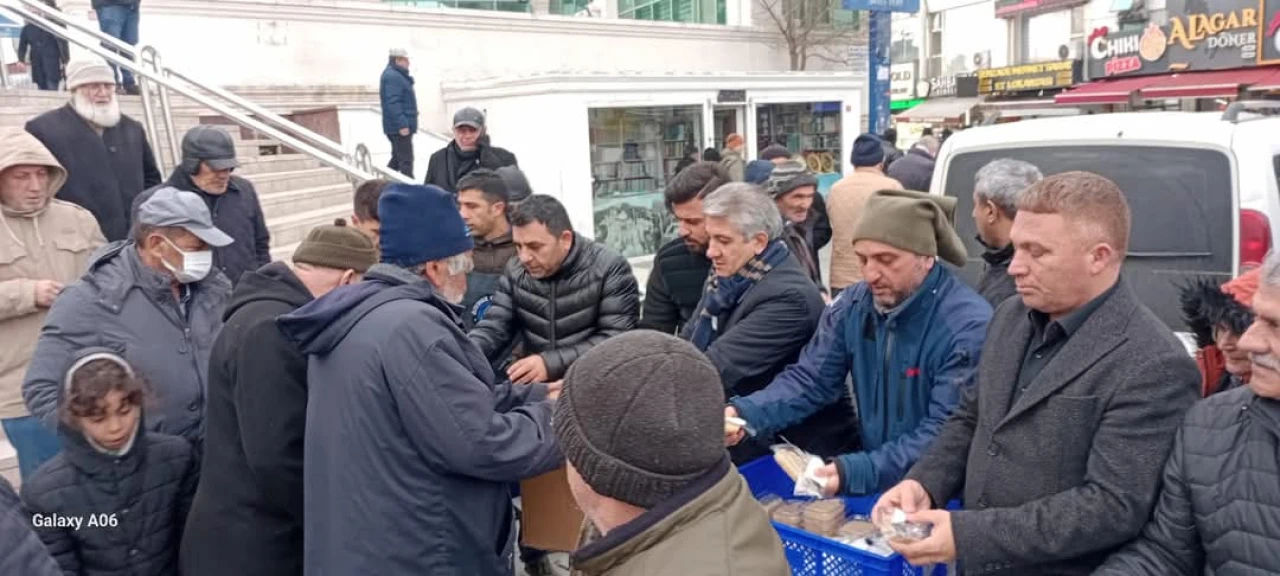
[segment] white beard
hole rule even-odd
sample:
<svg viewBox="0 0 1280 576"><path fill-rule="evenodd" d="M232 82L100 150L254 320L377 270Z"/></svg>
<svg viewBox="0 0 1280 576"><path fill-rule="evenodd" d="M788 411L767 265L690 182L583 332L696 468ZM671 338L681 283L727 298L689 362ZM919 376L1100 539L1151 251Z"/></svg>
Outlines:
<svg viewBox="0 0 1280 576"><path fill-rule="evenodd" d="M101 128L110 128L115 126L119 123L121 116L118 102L114 97L107 104L95 104L86 95L75 93L72 100L72 105L75 111L85 120Z"/></svg>

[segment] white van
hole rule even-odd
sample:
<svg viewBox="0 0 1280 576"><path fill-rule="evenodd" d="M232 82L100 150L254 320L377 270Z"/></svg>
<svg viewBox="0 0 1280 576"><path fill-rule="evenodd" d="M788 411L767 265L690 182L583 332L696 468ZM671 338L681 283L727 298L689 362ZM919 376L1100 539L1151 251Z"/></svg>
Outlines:
<svg viewBox="0 0 1280 576"><path fill-rule="evenodd" d="M968 129L952 135L940 151L930 192L957 197L956 226L968 249L970 258L963 275L974 282L982 270L981 250L971 216L974 173L985 164L1000 157L1021 160L1037 165L1046 175L1076 170L1098 173L1116 182L1126 195L1132 214L1131 238L1124 276L1145 304L1178 333L1187 332L1179 311L1178 287L1190 277L1208 275L1225 282L1242 269L1261 262L1280 230L1280 117L1260 116L1247 110L1265 108L1280 109L1280 103L1235 103L1224 113L1150 112L1105 114L1034 120Z"/></svg>

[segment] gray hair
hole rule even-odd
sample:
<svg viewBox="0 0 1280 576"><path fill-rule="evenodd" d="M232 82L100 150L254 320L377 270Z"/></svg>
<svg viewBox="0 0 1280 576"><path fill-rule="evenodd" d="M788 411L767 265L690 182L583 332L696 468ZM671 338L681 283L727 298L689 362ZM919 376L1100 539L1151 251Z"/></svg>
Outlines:
<svg viewBox="0 0 1280 576"><path fill-rule="evenodd" d="M445 263L448 272L453 275L458 275L471 272L473 268L473 262L472 255L466 251L446 258L441 260ZM416 276L424 276L428 263L424 263L407 267L405 269Z"/></svg>
<svg viewBox="0 0 1280 576"><path fill-rule="evenodd" d="M782 217L775 203L762 188L749 183L735 182L721 186L703 199L703 212L705 216L726 218L746 239L763 232L770 241L779 238L783 229Z"/></svg>
<svg viewBox="0 0 1280 576"><path fill-rule="evenodd" d="M1027 162L1005 158L1001 158L988 163L976 172L974 190L979 200L993 202L1008 218L1013 218L1017 212L1017 202L1020 194L1032 185L1043 179L1043 174L1036 166Z"/></svg>

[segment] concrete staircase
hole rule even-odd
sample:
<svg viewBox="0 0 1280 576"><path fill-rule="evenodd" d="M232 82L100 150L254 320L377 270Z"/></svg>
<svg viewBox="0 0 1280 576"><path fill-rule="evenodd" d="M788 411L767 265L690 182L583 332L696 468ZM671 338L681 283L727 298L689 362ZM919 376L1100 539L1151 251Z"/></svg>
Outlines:
<svg viewBox="0 0 1280 576"><path fill-rule="evenodd" d="M349 218L352 211L353 186L343 173L303 154L290 154L277 140L246 140L233 125L229 131L237 143L237 155L242 163L236 174L251 181L257 190L272 238L272 260L287 259L309 230L316 226L331 223L337 218ZM377 90L346 87L312 88L261 87L246 89L231 88L232 92L244 96L277 113L341 104L377 103ZM0 128L24 126L27 121L42 113L65 105L70 97L68 93L0 89ZM184 98L174 97L172 101L177 140L190 128L216 117L216 113ZM17 486L17 463L12 448L0 431L0 474ZM120 96L121 112L143 123L141 98L136 96ZM160 126L160 134L149 134L150 141L167 159L168 137Z"/></svg>

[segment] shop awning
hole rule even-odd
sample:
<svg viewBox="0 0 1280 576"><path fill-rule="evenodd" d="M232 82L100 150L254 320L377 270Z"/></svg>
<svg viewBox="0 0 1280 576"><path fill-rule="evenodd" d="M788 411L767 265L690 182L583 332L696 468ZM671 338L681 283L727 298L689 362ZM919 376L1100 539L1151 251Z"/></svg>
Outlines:
<svg viewBox="0 0 1280 576"><path fill-rule="evenodd" d="M1076 86L1055 96L1056 105L1073 105L1126 103L1130 101L1131 94L1135 91L1142 89L1163 78L1159 76L1140 77L1100 80Z"/></svg>
<svg viewBox="0 0 1280 576"><path fill-rule="evenodd" d="M1077 108L1067 107L1048 107L1044 108L1011 108L999 111L1000 116L1004 118L1030 118L1071 116L1079 115L1081 111Z"/></svg>
<svg viewBox="0 0 1280 576"><path fill-rule="evenodd" d="M1280 67L1274 67L1271 74L1248 87L1249 90L1258 91L1275 91L1280 90Z"/></svg>
<svg viewBox="0 0 1280 576"><path fill-rule="evenodd" d="M1241 87L1252 85L1268 80L1276 74L1276 67L1265 67L1201 72L1191 72L1157 77L1158 81L1140 90L1143 99L1236 97Z"/></svg>
<svg viewBox="0 0 1280 576"><path fill-rule="evenodd" d="M896 120L900 122L938 122L959 121L980 102L980 98L972 97L945 97L943 98L929 99L917 106L895 116Z"/></svg>

